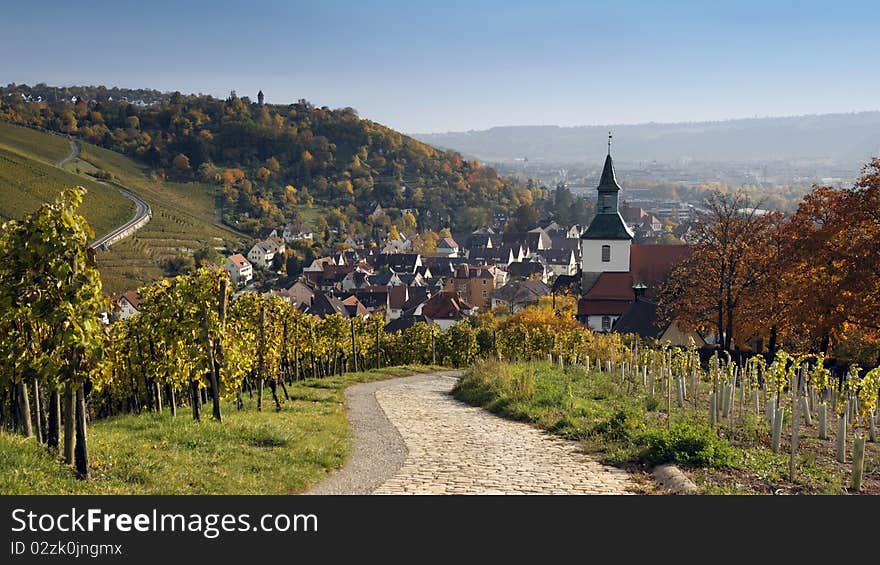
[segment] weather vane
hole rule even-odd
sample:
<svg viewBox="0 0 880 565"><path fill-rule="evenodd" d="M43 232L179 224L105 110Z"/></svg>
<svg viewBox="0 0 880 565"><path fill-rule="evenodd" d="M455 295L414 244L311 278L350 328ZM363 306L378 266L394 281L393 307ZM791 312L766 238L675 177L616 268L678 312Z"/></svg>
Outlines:
<svg viewBox="0 0 880 565"><path fill-rule="evenodd" d="M610 156L610 151L612 139L612 134L610 130L608 133L608 153Z"/></svg>

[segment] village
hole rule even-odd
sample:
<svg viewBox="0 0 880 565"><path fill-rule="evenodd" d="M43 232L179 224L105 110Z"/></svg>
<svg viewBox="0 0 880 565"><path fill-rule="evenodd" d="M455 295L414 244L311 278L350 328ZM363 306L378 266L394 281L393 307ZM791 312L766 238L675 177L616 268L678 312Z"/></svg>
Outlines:
<svg viewBox="0 0 880 565"><path fill-rule="evenodd" d="M675 324L661 323L656 312L661 285L674 265L689 255L691 249L686 243L693 220L678 225L676 243L658 243L665 230L659 218L641 208L617 203L620 190L609 149L597 191L598 212L589 226L561 225L549 218L526 232L504 230L506 218L496 218L493 226L484 226L470 233L443 237L432 252L417 252L415 243L418 233L400 233L378 245L367 246L354 236L346 237L343 251L313 259L297 277L286 277L278 268L288 246L299 240L312 240L313 234L305 223L263 230L249 251L228 255L223 266L238 291L250 290L281 297L303 312L323 319L336 313L346 319L382 315L386 332L401 332L421 321L444 330L480 312L500 309L513 314L545 297L578 296L577 320L594 331L629 333L686 346L691 338L702 347L708 343L698 332L682 332ZM139 298L136 291L127 291L118 299L121 318L138 312ZM382 205L376 205L373 214L383 214Z"/></svg>

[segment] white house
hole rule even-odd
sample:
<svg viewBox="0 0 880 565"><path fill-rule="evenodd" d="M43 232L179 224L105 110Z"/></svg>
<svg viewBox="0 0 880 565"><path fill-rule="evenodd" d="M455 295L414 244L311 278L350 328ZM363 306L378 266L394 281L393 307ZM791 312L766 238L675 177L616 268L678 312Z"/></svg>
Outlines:
<svg viewBox="0 0 880 565"><path fill-rule="evenodd" d="M567 275L574 275L577 270L577 263L574 250L546 250L541 252L539 257L543 258L548 268L551 272L552 276Z"/></svg>
<svg viewBox="0 0 880 565"><path fill-rule="evenodd" d="M125 291L117 302L120 308L120 312L119 315L121 319L124 319L139 313L140 307L140 294L136 291Z"/></svg>
<svg viewBox="0 0 880 565"><path fill-rule="evenodd" d="M435 294L426 302L422 305L422 314L425 318L427 322L437 326L444 331L461 321L467 317L475 314L478 309L465 301L458 292L452 291L442 291Z"/></svg>
<svg viewBox="0 0 880 565"><path fill-rule="evenodd" d="M436 249L437 253L450 257L458 257L460 248L453 238L449 237L444 237L437 245Z"/></svg>
<svg viewBox="0 0 880 565"><path fill-rule="evenodd" d="M227 258L224 268L230 275L234 283L238 285L246 284L253 278L253 270L252 265L242 254L235 254Z"/></svg>
<svg viewBox="0 0 880 565"><path fill-rule="evenodd" d="M288 223L282 233L283 238L285 242L290 243L297 240L313 240L313 233L310 227L306 223L301 223L295 226Z"/></svg>
<svg viewBox="0 0 880 565"><path fill-rule="evenodd" d="M275 253L275 247L264 241L262 241L255 244L247 254L247 258L251 263L259 268L266 269L270 268L274 259Z"/></svg>
<svg viewBox="0 0 880 565"><path fill-rule="evenodd" d="M265 239L265 243L269 244L273 249L276 254L284 254L286 247L285 241L280 237L273 235Z"/></svg>

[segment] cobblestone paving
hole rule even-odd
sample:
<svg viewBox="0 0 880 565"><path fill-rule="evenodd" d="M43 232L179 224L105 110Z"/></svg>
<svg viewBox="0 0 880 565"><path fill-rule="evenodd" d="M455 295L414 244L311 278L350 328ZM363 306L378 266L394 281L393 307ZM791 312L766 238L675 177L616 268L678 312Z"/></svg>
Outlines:
<svg viewBox="0 0 880 565"><path fill-rule="evenodd" d="M624 494L634 486L625 471L603 465L579 452L576 442L560 440L526 424L505 420L479 408L467 406L448 395L456 378L439 376L434 378L412 382L403 382L378 390L375 394L379 404L402 436L409 451L402 467L373 493L378 494Z"/></svg>

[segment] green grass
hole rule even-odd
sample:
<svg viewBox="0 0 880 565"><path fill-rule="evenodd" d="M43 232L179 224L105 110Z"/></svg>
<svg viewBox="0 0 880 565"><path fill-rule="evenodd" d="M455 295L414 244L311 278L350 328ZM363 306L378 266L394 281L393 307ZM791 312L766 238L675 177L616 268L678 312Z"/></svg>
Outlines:
<svg viewBox="0 0 880 565"><path fill-rule="evenodd" d="M456 398L509 418L530 422L565 438L582 441L602 456L606 462L621 465L652 465L669 462L698 466L723 467L730 464L733 455L729 445L697 422L684 417L667 430L665 422L647 410L640 397L624 393L613 375L596 371L589 372L580 367L570 367L563 371L546 362L526 363L500 363L495 360L477 363L459 382L453 392Z"/></svg>
<svg viewBox="0 0 880 565"><path fill-rule="evenodd" d="M351 384L384 379L436 369L421 365L347 374L341 377L304 381L288 386L292 400L283 402L281 412L275 412L270 396L264 399L264 412L256 412L254 400L244 394L245 410L239 411L226 402L223 424L210 420L210 405L206 406L201 423L193 421L188 407L180 407L175 419L168 413L119 416L93 422L88 430L93 479L87 482L77 481L71 468L63 465L33 440L0 432L0 494L286 494L303 492L331 471L343 465L351 446L352 438L345 413L343 390Z"/></svg>
<svg viewBox="0 0 880 565"><path fill-rule="evenodd" d="M652 465L667 462L698 466L723 467L731 464L733 453L729 445L697 422L683 417L667 430L665 422L646 410L645 403L638 396L624 394L614 376L597 371L589 372L579 367L571 367L563 371L546 362L508 364L495 361L486 361L477 364L462 378L453 391L456 398L512 419L530 422L565 438L584 441L607 462L620 465Z"/></svg>

